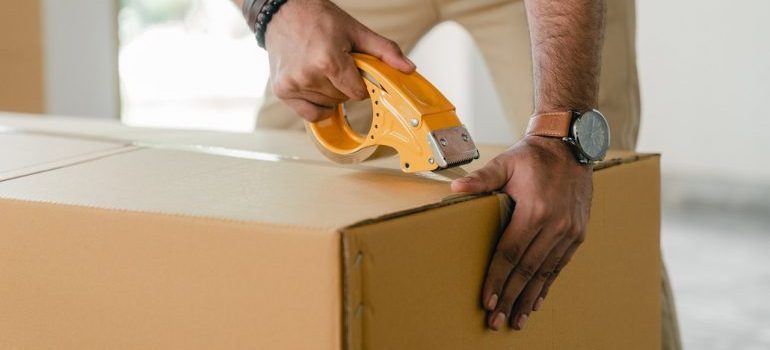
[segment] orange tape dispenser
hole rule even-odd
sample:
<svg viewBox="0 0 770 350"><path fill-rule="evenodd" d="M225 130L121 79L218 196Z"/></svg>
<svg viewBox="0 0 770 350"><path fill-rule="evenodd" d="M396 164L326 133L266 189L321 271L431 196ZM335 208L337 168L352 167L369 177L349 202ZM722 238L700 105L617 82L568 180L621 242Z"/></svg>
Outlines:
<svg viewBox="0 0 770 350"><path fill-rule="evenodd" d="M371 157L379 147L387 147L395 150L400 158L401 170L408 173L442 170L466 164L479 157L479 152L468 131L456 115L455 108L434 86L418 73L404 74L372 56L360 54L353 55L369 93L372 106L372 122L367 135L354 131L347 121L344 106L338 106L337 113L326 119L308 124L308 128L319 150L330 159L339 163L359 163Z"/></svg>

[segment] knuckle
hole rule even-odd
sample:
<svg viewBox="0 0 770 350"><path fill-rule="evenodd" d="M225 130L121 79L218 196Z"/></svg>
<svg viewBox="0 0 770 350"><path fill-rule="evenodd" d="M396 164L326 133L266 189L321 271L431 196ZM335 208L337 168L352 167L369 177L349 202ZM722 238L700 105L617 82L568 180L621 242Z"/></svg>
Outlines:
<svg viewBox="0 0 770 350"><path fill-rule="evenodd" d="M572 237L574 238L574 242L578 244L583 244L586 238L585 231L581 229L579 229L574 231L573 230Z"/></svg>
<svg viewBox="0 0 770 350"><path fill-rule="evenodd" d="M538 233L544 224L544 220L541 220L531 219L528 223L524 224L522 228L521 234L526 237L535 237Z"/></svg>
<svg viewBox="0 0 770 350"><path fill-rule="evenodd" d="M473 171L466 175L466 177L471 178L474 180L479 181L483 180L482 179L481 170L483 170L484 169L480 169Z"/></svg>
<svg viewBox="0 0 770 350"><path fill-rule="evenodd" d="M313 73L308 72L304 72L304 73L296 75L293 79L293 84L291 84L295 89L300 90L311 86L313 81L312 74Z"/></svg>
<svg viewBox="0 0 770 350"><path fill-rule="evenodd" d="M323 58L318 61L318 69L323 72L329 75L334 75L338 74L340 70L338 65L330 58Z"/></svg>
<svg viewBox="0 0 770 350"><path fill-rule="evenodd" d="M499 249L497 253L507 262L511 265L514 266L517 264L521 253L520 247L514 245L514 246L507 247L503 249Z"/></svg>
<svg viewBox="0 0 770 350"><path fill-rule="evenodd" d="M556 277L560 271L561 259L563 258L560 256L555 259L556 263L544 269L541 272L539 277L543 279L543 280L547 280Z"/></svg>
<svg viewBox="0 0 770 350"><path fill-rule="evenodd" d="M289 98L289 97L293 91L293 88L289 82L285 79L277 79L271 83L271 87L274 93L278 98L283 99Z"/></svg>
<svg viewBox="0 0 770 350"><path fill-rule="evenodd" d="M357 80L358 76L351 74L351 78L346 81L346 85L354 95L349 97L363 100L369 97L369 94L366 86L360 83L360 80Z"/></svg>
<svg viewBox="0 0 770 350"><path fill-rule="evenodd" d="M537 276L537 278L543 281L548 280L553 274L555 270L556 269L547 269L540 271L540 272Z"/></svg>
<svg viewBox="0 0 770 350"><path fill-rule="evenodd" d="M537 201L533 202L531 206L532 214L534 221L540 223L544 222L550 214L550 206L545 201Z"/></svg>
<svg viewBox="0 0 770 350"><path fill-rule="evenodd" d="M551 231L559 237L567 236L570 232L570 228L568 222L562 217L555 217L549 219L547 223L548 223L547 228L549 232Z"/></svg>
<svg viewBox="0 0 770 350"><path fill-rule="evenodd" d="M518 264L514 271L525 280L529 280L532 279L536 272L536 271L535 267L531 264L527 263Z"/></svg>
<svg viewBox="0 0 770 350"><path fill-rule="evenodd" d="M555 266L553 268L551 271L551 277L554 278L558 276L562 271L566 265L568 261L564 260L565 261L562 261Z"/></svg>
<svg viewBox="0 0 770 350"><path fill-rule="evenodd" d="M556 266L551 272L549 277L554 278L555 278L559 275L562 270L562 266L560 265L558 266Z"/></svg>
<svg viewBox="0 0 770 350"><path fill-rule="evenodd" d="M400 46L394 41L387 39L386 39L384 43L385 48L388 50L398 52L400 53L401 51Z"/></svg>
<svg viewBox="0 0 770 350"><path fill-rule="evenodd" d="M565 255L555 255L551 261L551 263L549 267L552 270L556 268L562 263L564 256Z"/></svg>

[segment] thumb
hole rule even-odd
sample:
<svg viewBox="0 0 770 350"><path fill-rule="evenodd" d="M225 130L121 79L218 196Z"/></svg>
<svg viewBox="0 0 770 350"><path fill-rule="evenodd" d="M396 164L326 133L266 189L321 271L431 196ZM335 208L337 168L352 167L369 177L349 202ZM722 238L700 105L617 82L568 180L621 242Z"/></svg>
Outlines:
<svg viewBox="0 0 770 350"><path fill-rule="evenodd" d="M492 160L482 168L472 172L464 177L454 180L451 184L451 190L454 192L459 192L478 193L495 191L505 186L509 178L509 174L504 164L496 160Z"/></svg>
<svg viewBox="0 0 770 350"><path fill-rule="evenodd" d="M404 73L411 73L415 71L416 67L414 63L409 58L405 56L396 42L385 38L372 31L364 27L354 33L352 40L353 44L353 50L361 53L365 53L376 57L390 66Z"/></svg>

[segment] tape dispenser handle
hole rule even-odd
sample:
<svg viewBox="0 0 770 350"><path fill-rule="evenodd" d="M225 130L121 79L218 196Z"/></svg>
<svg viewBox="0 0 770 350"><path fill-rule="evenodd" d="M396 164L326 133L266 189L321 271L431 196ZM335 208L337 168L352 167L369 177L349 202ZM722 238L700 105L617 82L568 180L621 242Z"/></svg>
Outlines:
<svg viewBox="0 0 770 350"><path fill-rule="evenodd" d="M342 155L354 153L370 147L375 147L379 144L387 145L397 149L410 146L407 141L399 145L397 140L378 139L394 129L409 128L409 123L421 123L422 116L447 111L454 111L454 107L434 86L418 73L405 74L389 66L373 56L362 54L353 54L354 60L361 73L370 96L373 113L373 121L368 134L363 135L352 129L347 120L343 106L338 106L335 113L328 118L312 123L307 123L309 130L321 146L333 153ZM402 119L393 125L384 125L378 122L378 118L389 118ZM401 130L409 134L411 130ZM389 126L378 128L378 125Z"/></svg>

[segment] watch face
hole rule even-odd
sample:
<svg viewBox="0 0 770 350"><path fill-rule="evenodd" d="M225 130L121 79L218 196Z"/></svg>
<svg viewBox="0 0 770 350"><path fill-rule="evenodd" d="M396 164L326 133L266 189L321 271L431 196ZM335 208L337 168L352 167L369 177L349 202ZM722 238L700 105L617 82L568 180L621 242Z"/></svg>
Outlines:
<svg viewBox="0 0 770 350"><path fill-rule="evenodd" d="M595 110L591 110L584 113L577 119L573 125L573 130L576 142L582 152L589 160L594 161L602 160L609 146L610 138L610 133L607 121L602 114Z"/></svg>

